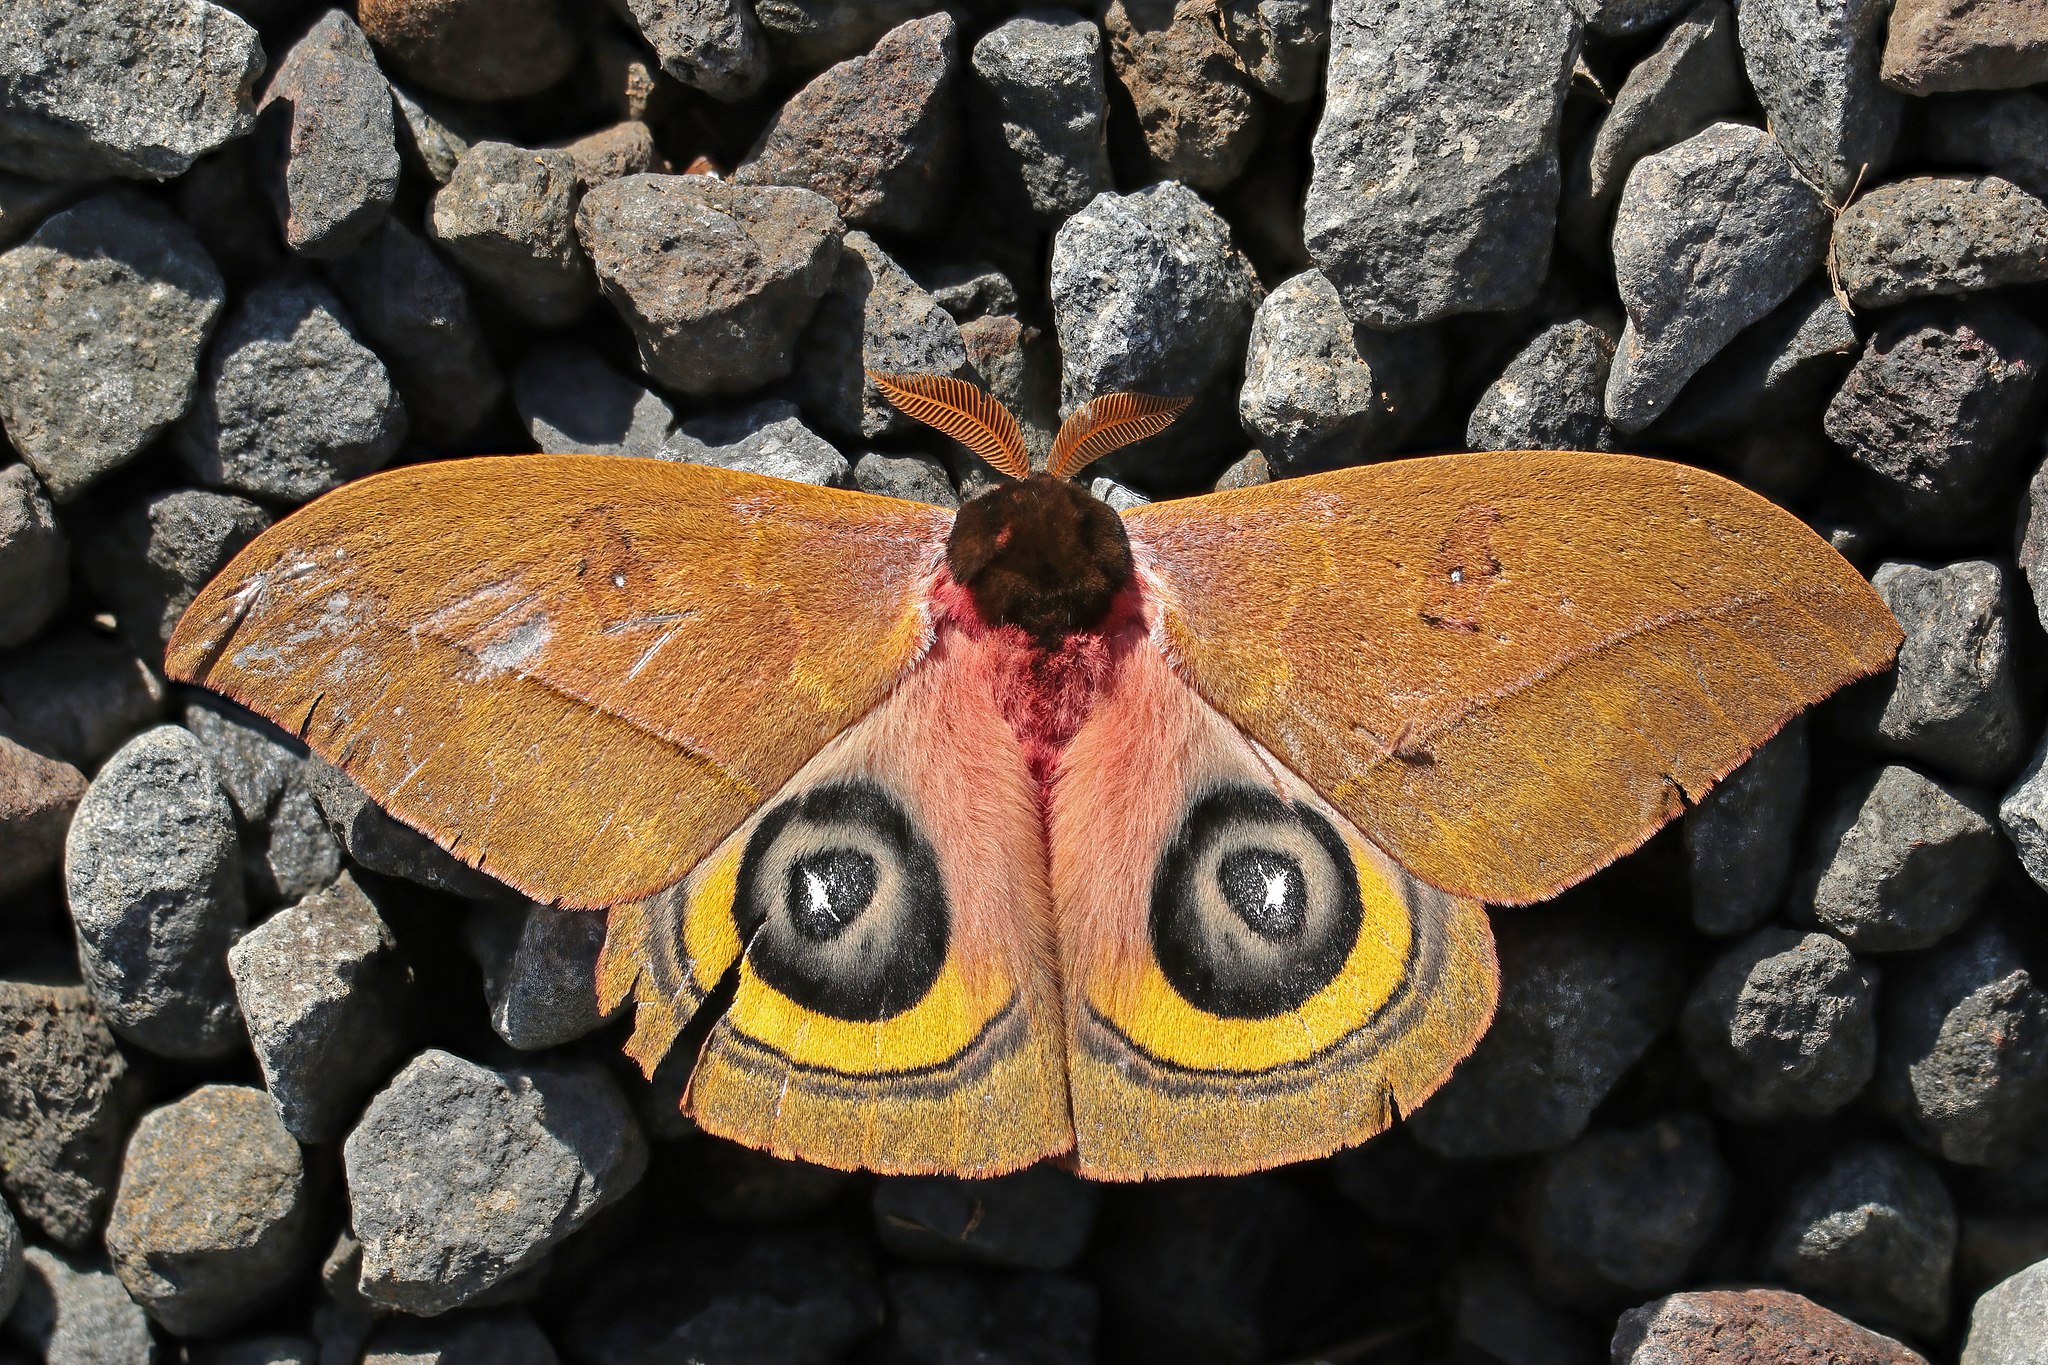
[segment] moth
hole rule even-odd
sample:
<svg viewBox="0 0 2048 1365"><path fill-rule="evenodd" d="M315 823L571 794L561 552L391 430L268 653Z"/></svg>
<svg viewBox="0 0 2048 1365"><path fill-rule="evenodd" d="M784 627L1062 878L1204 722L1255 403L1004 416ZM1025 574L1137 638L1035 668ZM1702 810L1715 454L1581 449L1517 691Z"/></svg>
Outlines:
<svg viewBox="0 0 2048 1365"><path fill-rule="evenodd" d="M1427 1099L1489 1026L1499 977L1484 908L1542 901L1640 844L1811 702L1892 662L1901 631L1868 583L1792 515L1713 473L1643 458L1567 451L1448 455L1380 463L1115 512L1071 478L1095 457L1163 429L1183 404L1119 393L1083 405L1058 432L1047 473L1032 473L1014 415L964 380L871 375L890 401L984 457L1004 478L958 511L715 468L627 457L518 455L410 465L348 484L266 530L193 602L167 651L170 676L220 691L296 733L405 823L532 898L610 913L597 986L605 1008L634 1002L629 1054L649 1073L686 1035L697 1049L683 1105L703 1129L773 1153L844 1168L989 1176L1053 1156L1103 1180L1244 1172L1360 1143Z"/></svg>

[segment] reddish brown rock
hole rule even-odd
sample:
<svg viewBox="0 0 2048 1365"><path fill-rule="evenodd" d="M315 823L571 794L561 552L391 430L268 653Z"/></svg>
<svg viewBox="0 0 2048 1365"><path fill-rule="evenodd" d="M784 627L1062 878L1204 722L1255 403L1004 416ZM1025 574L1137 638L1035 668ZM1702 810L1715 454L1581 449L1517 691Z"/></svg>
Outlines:
<svg viewBox="0 0 2048 1365"><path fill-rule="evenodd" d="M429 90L461 99L498 100L533 94L547 88L567 73L577 56L577 33L568 23L561 0L357 0L357 19L372 41L400 73Z"/></svg>
<svg viewBox="0 0 2048 1365"><path fill-rule="evenodd" d="M87 785L84 777L75 766L26 747L0 733L0 895L15 891L54 870L60 860L70 819Z"/></svg>
<svg viewBox="0 0 2048 1365"><path fill-rule="evenodd" d="M650 173L665 174L672 168L655 143L652 131L645 122L628 120L559 145L569 153L576 180L585 191L602 183L629 175Z"/></svg>
<svg viewBox="0 0 2048 1365"><path fill-rule="evenodd" d="M1131 98L1150 159L1167 176L1202 190L1221 189L1245 170L1257 146L1266 120L1241 56L1225 39L1220 0L1112 0L1103 17L1113 73Z"/></svg>
<svg viewBox="0 0 2048 1365"><path fill-rule="evenodd" d="M1885 83L1917 95L1946 91L2018 88L2048 80L2048 0L1898 0L1891 12L1881 71Z"/></svg>
<svg viewBox="0 0 2048 1365"><path fill-rule="evenodd" d="M1622 1315L1612 1342L1611 1358L1614 1365L1927 1365L1923 1357L1896 1341L1866 1329L1795 1294L1770 1289L1683 1292L1647 1303Z"/></svg>
<svg viewBox="0 0 2048 1365"><path fill-rule="evenodd" d="M27 1228L63 1246L82 1249L91 1241L105 1217L119 1172L122 1137L135 1102L137 1083L85 987L0 979L0 1188Z"/></svg>

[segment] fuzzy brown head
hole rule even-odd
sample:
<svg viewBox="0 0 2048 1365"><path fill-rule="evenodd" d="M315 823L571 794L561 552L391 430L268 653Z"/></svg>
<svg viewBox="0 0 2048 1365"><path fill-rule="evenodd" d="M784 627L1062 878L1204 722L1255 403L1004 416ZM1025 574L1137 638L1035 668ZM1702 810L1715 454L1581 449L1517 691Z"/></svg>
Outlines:
<svg viewBox="0 0 2048 1365"><path fill-rule="evenodd" d="M951 577L968 589L982 618L992 625L1019 625L1048 649L1063 636L1098 625L1133 574L1132 555L1121 517L1109 506L1070 480L1042 474L994 487L966 503L957 515L946 549Z"/></svg>

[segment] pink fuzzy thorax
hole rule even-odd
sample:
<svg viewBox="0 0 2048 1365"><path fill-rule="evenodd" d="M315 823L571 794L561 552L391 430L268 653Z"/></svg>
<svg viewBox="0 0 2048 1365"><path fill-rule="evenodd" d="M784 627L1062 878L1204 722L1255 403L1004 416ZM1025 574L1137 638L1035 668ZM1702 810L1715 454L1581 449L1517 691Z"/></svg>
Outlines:
<svg viewBox="0 0 2048 1365"><path fill-rule="evenodd" d="M1118 594L1104 620L1094 628L1069 634L1051 649L1043 648L1022 626L991 626L979 613L968 590L943 573L931 596L937 632L956 631L973 643L971 668L977 680L988 688L1015 733L1044 803L1060 756L1146 633L1143 596L1135 579Z"/></svg>

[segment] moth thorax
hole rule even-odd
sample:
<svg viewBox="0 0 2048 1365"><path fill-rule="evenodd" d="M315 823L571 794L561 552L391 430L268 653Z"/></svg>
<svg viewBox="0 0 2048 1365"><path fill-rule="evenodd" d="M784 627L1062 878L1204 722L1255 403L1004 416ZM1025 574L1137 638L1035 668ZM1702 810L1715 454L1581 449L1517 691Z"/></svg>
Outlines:
<svg viewBox="0 0 2048 1365"><path fill-rule="evenodd" d="M1108 505L1067 479L1036 473L1023 481L1002 484L969 501L957 515L947 546L948 567L954 580L968 589L983 620L994 626L1019 625L1048 649L1064 636L1098 626L1133 574L1133 561L1121 517Z"/></svg>

